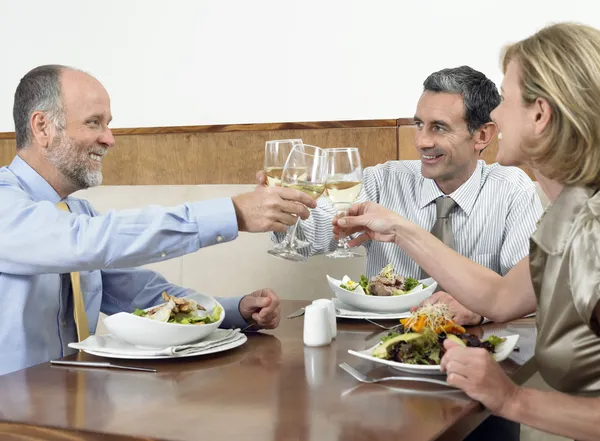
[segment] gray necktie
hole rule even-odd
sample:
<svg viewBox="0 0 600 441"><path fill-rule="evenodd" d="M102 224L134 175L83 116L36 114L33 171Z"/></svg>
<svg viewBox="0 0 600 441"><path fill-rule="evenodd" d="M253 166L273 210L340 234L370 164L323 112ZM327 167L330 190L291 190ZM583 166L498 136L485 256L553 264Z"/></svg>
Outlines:
<svg viewBox="0 0 600 441"><path fill-rule="evenodd" d="M451 220L448 215L457 204L453 199L447 196L440 197L435 200L436 204L436 220L431 232L436 237L441 240L444 244L453 249L454 249L454 241ZM428 278L429 276L422 270L422 278Z"/></svg>

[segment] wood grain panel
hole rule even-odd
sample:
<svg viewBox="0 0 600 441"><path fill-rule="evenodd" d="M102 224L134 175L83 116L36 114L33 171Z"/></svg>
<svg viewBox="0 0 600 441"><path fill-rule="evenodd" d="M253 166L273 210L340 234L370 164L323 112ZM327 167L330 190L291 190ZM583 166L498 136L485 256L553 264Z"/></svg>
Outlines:
<svg viewBox="0 0 600 441"><path fill-rule="evenodd" d="M16 153L16 144L14 139L0 139L0 166L9 165Z"/></svg>
<svg viewBox="0 0 600 441"><path fill-rule="evenodd" d="M360 148L364 166L370 166L393 159L409 160L420 158L414 146L415 128L410 117L395 120L345 121L297 123L247 124L212 126L168 127L128 129L116 129L116 146L104 159L104 185L164 185L187 184L242 184L254 182L255 172L263 167L264 142L271 139L301 138L307 143L325 147L356 146ZM9 164L15 153L14 133L0 134L0 166ZM482 159L489 163L495 162L499 142L495 139L482 154ZM532 178L532 174L525 169Z"/></svg>
<svg viewBox="0 0 600 441"><path fill-rule="evenodd" d="M212 133L168 134L148 135L125 135L116 137L117 144L104 160L104 185L225 184L242 184L254 182L256 171L263 168L265 141L272 139L302 138L304 142L325 148L332 147L355 146L360 148L364 164L368 166L396 158L396 138L395 127L372 128L318 129Z"/></svg>

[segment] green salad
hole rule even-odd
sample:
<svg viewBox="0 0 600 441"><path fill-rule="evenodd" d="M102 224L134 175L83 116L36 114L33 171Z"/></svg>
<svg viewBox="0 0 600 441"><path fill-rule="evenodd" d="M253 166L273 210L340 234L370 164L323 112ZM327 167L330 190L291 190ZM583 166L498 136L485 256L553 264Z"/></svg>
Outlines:
<svg viewBox="0 0 600 441"><path fill-rule="evenodd" d="M345 276L342 281L340 287L349 291L355 291L359 285L366 295L381 296L395 296L407 294L414 290L421 285L424 290L427 286L416 279L411 277L403 277L395 273L392 265L388 264L381 270L379 274L369 279L365 275L361 275L358 283Z"/></svg>
<svg viewBox="0 0 600 441"><path fill-rule="evenodd" d="M214 323L220 321L223 310L221 306L217 305L211 313L207 313L206 309L193 300L171 296L163 291L162 296L167 303L148 310L137 309L132 313L137 316L144 317L154 320L170 323L189 325L201 325Z"/></svg>

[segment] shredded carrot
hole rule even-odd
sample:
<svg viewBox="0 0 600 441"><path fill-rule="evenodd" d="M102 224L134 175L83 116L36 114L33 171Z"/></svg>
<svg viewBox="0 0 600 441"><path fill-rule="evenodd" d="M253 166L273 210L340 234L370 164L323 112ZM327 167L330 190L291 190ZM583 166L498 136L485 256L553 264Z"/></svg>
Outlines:
<svg viewBox="0 0 600 441"><path fill-rule="evenodd" d="M464 328L453 321L446 304L426 304L418 310L410 315L412 316L399 320L406 330L412 330L413 332L422 333L427 326L429 328L437 334L446 333L463 334L467 332Z"/></svg>

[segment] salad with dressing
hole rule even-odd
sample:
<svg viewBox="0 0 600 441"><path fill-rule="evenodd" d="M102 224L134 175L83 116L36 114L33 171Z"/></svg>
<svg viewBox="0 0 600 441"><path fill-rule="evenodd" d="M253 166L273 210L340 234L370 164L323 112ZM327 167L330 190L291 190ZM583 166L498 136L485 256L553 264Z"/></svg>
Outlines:
<svg viewBox="0 0 600 441"><path fill-rule="evenodd" d="M372 351L372 356L383 359L396 361L402 363L420 365L439 365L445 351L444 340L449 339L464 347L477 347L485 349L490 353L494 354L497 346L504 342L505 338L492 335L482 341L477 336L467 333L465 329L453 320L447 305L440 303L435 304L427 304L416 311L409 317L401 320L397 330L383 337L381 343Z"/></svg>
<svg viewBox="0 0 600 441"><path fill-rule="evenodd" d="M352 281L348 276L344 276L340 287L349 291L375 296L396 296L410 293L427 288L427 286L421 283L416 279L409 277L404 277L395 273L392 264L389 264L381 270L379 274L369 279L365 275L361 275L359 282Z"/></svg>
<svg viewBox="0 0 600 441"><path fill-rule="evenodd" d="M214 323L220 320L222 312L221 306L217 305L210 314L204 307L193 300L171 296L163 291L162 296L166 303L153 308L149 310L136 309L133 314L141 317L145 317L149 319L163 322L188 325L201 325Z"/></svg>

